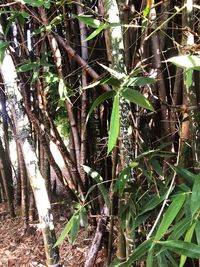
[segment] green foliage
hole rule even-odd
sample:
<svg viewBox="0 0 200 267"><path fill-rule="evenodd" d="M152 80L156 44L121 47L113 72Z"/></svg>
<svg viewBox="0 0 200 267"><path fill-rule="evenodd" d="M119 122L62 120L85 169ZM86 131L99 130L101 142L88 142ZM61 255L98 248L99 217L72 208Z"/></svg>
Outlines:
<svg viewBox="0 0 200 267"><path fill-rule="evenodd" d="M93 170L90 167L83 165L82 166L85 172L89 175L90 175L90 177L94 179L97 184L100 191L101 192L104 199L105 203L109 209L110 206L110 203L109 194L105 187L103 183L103 179L97 172Z"/></svg>
<svg viewBox="0 0 200 267"><path fill-rule="evenodd" d="M113 107L111 115L110 127L108 135L109 135L108 140L108 147L107 154L109 154L112 150L116 143L119 133L120 122L119 113L119 107L120 109L119 102L119 96L117 93L114 98Z"/></svg>
<svg viewBox="0 0 200 267"><path fill-rule="evenodd" d="M23 0L25 3L31 6L36 7L44 6L46 8L50 8L51 2L50 0Z"/></svg>
<svg viewBox="0 0 200 267"><path fill-rule="evenodd" d="M2 40L0 40L0 63L2 63L4 59L6 50L8 49L10 43L8 42L6 42Z"/></svg>

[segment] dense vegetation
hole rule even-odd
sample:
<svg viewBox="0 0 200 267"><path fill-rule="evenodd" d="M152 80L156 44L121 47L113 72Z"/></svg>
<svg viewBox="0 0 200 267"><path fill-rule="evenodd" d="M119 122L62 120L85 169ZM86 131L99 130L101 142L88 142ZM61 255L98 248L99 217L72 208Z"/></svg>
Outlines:
<svg viewBox="0 0 200 267"><path fill-rule="evenodd" d="M80 226L87 228L89 222L97 227L86 262L84 267L93 266L103 236L107 233L107 261L104 266L199 266L200 250L200 148L200 104L199 12L200 7L195 0L159 1L155 0L132 1L100 0L96 1L2 0L0 4L0 93L1 115L0 160L0 202L7 202L10 216L14 217L19 208L26 227L37 216L42 228L47 261L48 265L59 264L59 245L69 233L72 244L76 238ZM73 213L60 237L56 240L50 204L60 192L64 193L63 200L67 198L73 207ZM50 147L51 142L55 144L61 155L64 163L64 168L60 168ZM11 142L15 143L17 158L16 162L11 161ZM56 175L56 180L51 180L52 169Z"/></svg>

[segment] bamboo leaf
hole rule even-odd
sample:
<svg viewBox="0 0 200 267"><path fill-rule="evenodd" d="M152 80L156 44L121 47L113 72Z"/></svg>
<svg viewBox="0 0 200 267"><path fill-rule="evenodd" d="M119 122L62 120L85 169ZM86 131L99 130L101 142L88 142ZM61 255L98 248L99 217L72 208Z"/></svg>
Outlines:
<svg viewBox="0 0 200 267"><path fill-rule="evenodd" d="M195 232L196 236L197 244L200 245L200 222L198 219L196 222Z"/></svg>
<svg viewBox="0 0 200 267"><path fill-rule="evenodd" d="M75 216L73 216L73 221L70 233L70 240L71 244L73 244L75 240L78 233L78 232L80 225L80 216L79 214L75 214Z"/></svg>
<svg viewBox="0 0 200 267"><path fill-rule="evenodd" d="M152 239L149 239L145 241L136 248L134 252L124 264L125 265L121 265L121 267L130 267L133 262L141 258L147 253L150 248L152 244Z"/></svg>
<svg viewBox="0 0 200 267"><path fill-rule="evenodd" d="M123 97L131 102L135 103L135 104L140 106L141 107L145 108L149 110L154 111L154 110L151 104L142 94L137 91L133 89L128 88L124 88L121 90L121 94Z"/></svg>
<svg viewBox="0 0 200 267"><path fill-rule="evenodd" d="M59 246L63 241L66 237L70 231L73 225L74 216L76 216L76 213L74 213L74 214L70 219L66 225L64 229L54 245L54 247Z"/></svg>
<svg viewBox="0 0 200 267"><path fill-rule="evenodd" d="M93 28L98 28L103 25L107 26L106 25L106 24L97 19L93 18L90 16L77 15L73 14L73 17L77 18L79 20L83 23Z"/></svg>
<svg viewBox="0 0 200 267"><path fill-rule="evenodd" d="M119 192L119 194L121 194L125 191L124 190L126 183L131 176L131 172L132 168L137 167L139 163L138 162L134 162L135 164L130 167L130 166L126 168L120 173L118 178L117 179L115 186L114 191Z"/></svg>
<svg viewBox="0 0 200 267"><path fill-rule="evenodd" d="M153 260L154 256L153 258L154 254L153 256L154 252L154 245L148 252L146 264L146 267L153 267Z"/></svg>
<svg viewBox="0 0 200 267"><path fill-rule="evenodd" d="M195 213L199 210L200 206L200 175L197 175L195 178L195 179L192 191L191 198L191 202L190 204L192 216L194 216Z"/></svg>
<svg viewBox="0 0 200 267"><path fill-rule="evenodd" d="M187 91L188 93L191 86L192 86L193 80L193 70L189 69L184 73L184 79Z"/></svg>
<svg viewBox="0 0 200 267"><path fill-rule="evenodd" d="M147 77L132 77L132 78L128 76L127 81L128 82L124 83L124 87L130 87L128 86L137 87L144 87L142 86L148 85L154 83L155 83L155 79Z"/></svg>
<svg viewBox="0 0 200 267"><path fill-rule="evenodd" d="M116 144L119 133L119 99L119 95L117 94L114 99L112 111L111 116L110 127L108 137L108 144L107 155L111 152L115 145Z"/></svg>
<svg viewBox="0 0 200 267"><path fill-rule="evenodd" d="M90 40L97 36L99 33L105 29L106 29L107 25L106 27L106 24L102 23L103 24L99 24L101 25L95 30L84 40L85 42Z"/></svg>
<svg viewBox="0 0 200 267"><path fill-rule="evenodd" d="M86 125L91 115L95 108L106 100L112 98L116 95L116 92L114 91L108 91L110 92L106 92L100 95L93 103L88 113L86 120Z"/></svg>
<svg viewBox="0 0 200 267"><path fill-rule="evenodd" d="M147 200L147 201L146 205L145 202L142 207L142 210L139 215L141 215L149 211L154 209L156 207L164 200L165 196L165 194L163 194L160 196L156 195Z"/></svg>
<svg viewBox="0 0 200 267"><path fill-rule="evenodd" d="M189 185L193 185L195 180L196 175L189 171L179 166L173 166L173 167L178 175L182 177L181 178L185 179L186 181Z"/></svg>
<svg viewBox="0 0 200 267"><path fill-rule="evenodd" d="M184 241L191 242L192 237L195 229L196 223L196 221L188 230L186 233L184 240ZM186 261L187 257L185 255L181 255L180 263L179 267L183 267Z"/></svg>
<svg viewBox="0 0 200 267"><path fill-rule="evenodd" d="M190 226L192 221L192 217L191 216L187 216L177 223L176 224L171 230L170 228L171 232L171 236L170 234L169 239L173 239L174 240L178 239L184 235L184 234Z"/></svg>
<svg viewBox="0 0 200 267"><path fill-rule="evenodd" d="M187 257L199 259L200 257L200 246L193 243L188 242L184 241L176 240L168 240L166 241L159 241L155 242L157 243L163 246L163 247L168 249L178 254L187 256Z"/></svg>
<svg viewBox="0 0 200 267"><path fill-rule="evenodd" d="M163 217L163 218L159 226L155 236L155 240L160 240L166 232L173 221L177 215L184 203L186 198L185 194L181 194L174 198L174 199L172 203L171 203Z"/></svg>
<svg viewBox="0 0 200 267"><path fill-rule="evenodd" d="M99 173L98 173L88 166L84 165L82 165L83 168L85 172L93 178L97 184L100 191L101 192L104 199L105 203L109 209L110 203L109 196L108 192L105 187L103 183L103 179L100 175Z"/></svg>
<svg viewBox="0 0 200 267"><path fill-rule="evenodd" d="M200 57L195 55L179 55L181 56L176 56L171 58L166 61L174 64L179 67L183 68L184 69L196 70L200 70Z"/></svg>
<svg viewBox="0 0 200 267"><path fill-rule="evenodd" d="M7 49L8 48L10 43L8 42L6 42L2 40L0 40L0 65L3 61L5 56L5 53Z"/></svg>
<svg viewBox="0 0 200 267"><path fill-rule="evenodd" d="M23 0L25 3L30 5L34 7L38 7L43 6L47 8L51 7L50 6L50 1L48 0Z"/></svg>
<svg viewBox="0 0 200 267"><path fill-rule="evenodd" d="M124 73L120 73L104 65L100 63L98 64L112 75L110 76L112 76L118 80L122 80L126 78L126 75Z"/></svg>

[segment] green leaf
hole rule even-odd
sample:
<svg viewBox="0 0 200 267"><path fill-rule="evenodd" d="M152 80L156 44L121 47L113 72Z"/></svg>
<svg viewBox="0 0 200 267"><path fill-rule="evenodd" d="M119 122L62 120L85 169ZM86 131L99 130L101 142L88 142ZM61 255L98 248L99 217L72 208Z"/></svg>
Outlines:
<svg viewBox="0 0 200 267"><path fill-rule="evenodd" d="M132 78L128 76L127 78L127 82L124 83L124 87L131 87L129 86L136 87L143 87L143 86L155 83L155 79L147 77L132 77Z"/></svg>
<svg viewBox="0 0 200 267"><path fill-rule="evenodd" d="M67 100L70 104L71 102L68 95L68 90L66 85L63 79L60 78L58 88L58 92L61 100L63 100L67 99Z"/></svg>
<svg viewBox="0 0 200 267"><path fill-rule="evenodd" d="M181 178L185 179L186 181L189 185L193 185L193 184L195 180L196 175L189 171L179 166L173 166L173 167L178 175L182 177Z"/></svg>
<svg viewBox="0 0 200 267"><path fill-rule="evenodd" d="M166 241L159 241L155 242L170 250L178 254L187 256L187 257L199 259L200 257L200 246L193 243L188 242L184 241L176 240L168 240Z"/></svg>
<svg viewBox="0 0 200 267"><path fill-rule="evenodd" d="M147 203L142 205L142 209L140 213L138 214L141 215L149 211L154 209L155 208L164 200L165 196L165 194L161 194L163 195L161 196L156 195L152 197L145 202Z"/></svg>
<svg viewBox="0 0 200 267"><path fill-rule="evenodd" d="M153 265L153 261L154 257L153 253L154 255L154 247L156 246L153 246L148 252L146 264L146 267L152 267Z"/></svg>
<svg viewBox="0 0 200 267"><path fill-rule="evenodd" d="M133 89L128 88L124 88L121 90L121 94L123 97L131 102L132 102L141 107L145 108L149 110L154 111L154 110L151 104L142 94L137 91Z"/></svg>
<svg viewBox="0 0 200 267"><path fill-rule="evenodd" d="M192 86L193 80L193 70L189 69L186 71L185 70L184 77L185 83L187 91L188 93L191 86Z"/></svg>
<svg viewBox="0 0 200 267"><path fill-rule="evenodd" d="M76 18L85 24L93 28L99 28L100 26L105 25L104 23L97 19L90 17L92 16L85 16L72 14L74 15L72 16Z"/></svg>
<svg viewBox="0 0 200 267"><path fill-rule="evenodd" d="M124 264L125 265L121 265L121 266L126 267L130 267L131 264L135 261L142 258L148 251L150 248L152 244L152 239L149 239L145 241L136 248L134 252Z"/></svg>
<svg viewBox="0 0 200 267"><path fill-rule="evenodd" d="M154 158L152 158L151 160L150 158L150 163L152 166L154 170L158 175L163 176L163 171L161 166L158 160Z"/></svg>
<svg viewBox="0 0 200 267"><path fill-rule="evenodd" d="M88 166L84 165L82 165L83 168L85 172L93 178L97 184L100 191L101 192L104 199L105 203L109 209L110 206L110 201L108 192L105 187L103 183L104 182L102 177L101 177L99 173L98 173Z"/></svg>
<svg viewBox="0 0 200 267"><path fill-rule="evenodd" d="M112 75L110 76L112 76L118 80L124 80L126 77L125 73L120 73L104 65L100 63L98 64Z"/></svg>
<svg viewBox="0 0 200 267"><path fill-rule="evenodd" d="M184 203L186 198L185 194L181 194L174 198L173 202L172 202L163 216L163 218L159 226L155 236L155 240L160 240L166 232L177 215Z"/></svg>
<svg viewBox="0 0 200 267"><path fill-rule="evenodd" d="M196 222L195 232L196 236L197 244L200 245L200 222L198 219Z"/></svg>
<svg viewBox="0 0 200 267"><path fill-rule="evenodd" d="M191 216L187 216L177 223L170 229L171 233L169 237L169 239L173 239L174 240L178 239L184 235L184 234L191 225L192 219L192 217Z"/></svg>
<svg viewBox="0 0 200 267"><path fill-rule="evenodd" d="M108 135L108 144L107 155L111 152L115 145L116 144L119 133L119 127L120 123L119 118L119 95L117 94L114 99L112 111L111 116L110 127Z"/></svg>
<svg viewBox="0 0 200 267"><path fill-rule="evenodd" d="M167 62L170 62L174 64L179 67L183 68L184 69L196 70L200 70L200 57L195 55L181 55L179 56L173 57L167 60Z"/></svg>
<svg viewBox="0 0 200 267"><path fill-rule="evenodd" d="M198 210L199 210L200 206L200 175L197 175L195 178L195 179L192 191L191 198L191 202L190 207L191 205L191 212L193 217Z"/></svg>
<svg viewBox="0 0 200 267"><path fill-rule="evenodd" d="M116 92L114 91L108 91L110 92L106 92L100 95L93 103L88 113L86 120L86 125L91 115L95 108L106 100L112 98L116 95Z"/></svg>
<svg viewBox="0 0 200 267"><path fill-rule="evenodd" d="M87 212L84 206L83 208L81 208L79 213L80 217L80 221L81 219L83 223L83 225L87 231L88 227L88 217Z"/></svg>
<svg viewBox="0 0 200 267"><path fill-rule="evenodd" d="M45 81L50 84L54 83L59 81L59 79L58 75L55 74L50 72L43 73L43 76L42 76Z"/></svg>
<svg viewBox="0 0 200 267"><path fill-rule="evenodd" d="M128 167L123 170L122 171L119 175L119 177L118 177L116 182L114 191L119 192L119 194L121 194L125 191L124 190L126 183L131 176L131 167Z"/></svg>
<svg viewBox="0 0 200 267"><path fill-rule="evenodd" d="M47 8L51 7L50 6L50 0L23 0L25 3L30 5L34 7L38 7L43 6Z"/></svg>
<svg viewBox="0 0 200 267"><path fill-rule="evenodd" d="M75 214L75 216L73 216L73 221L70 233L70 240L71 244L73 244L75 240L78 233L78 232L80 225L80 218L79 214Z"/></svg>
<svg viewBox="0 0 200 267"><path fill-rule="evenodd" d="M40 64L36 62L32 62L34 63L30 63L24 64L16 68L17 72L23 72L32 71L37 68L39 68Z"/></svg>
<svg viewBox="0 0 200 267"><path fill-rule="evenodd" d="M158 265L158 266L162 267L160 266L165 267L169 267L167 257L166 259L165 252L162 252L157 255ZM172 267L171 265L170 267Z"/></svg>
<svg viewBox="0 0 200 267"><path fill-rule="evenodd" d="M4 59L6 51L9 46L10 43L8 42L6 42L2 40L0 40L0 63L2 63Z"/></svg>
<svg viewBox="0 0 200 267"><path fill-rule="evenodd" d="M61 244L66 237L70 231L73 225L74 215L75 217L77 213L74 213L74 214L70 219L66 225L64 229L54 245L54 247L55 247Z"/></svg>
<svg viewBox="0 0 200 267"><path fill-rule="evenodd" d="M95 30L84 40L85 42L90 40L97 36L102 30L106 29L107 25L106 27L106 24L103 23Z"/></svg>
<svg viewBox="0 0 200 267"><path fill-rule="evenodd" d="M191 227L190 227L186 233L184 240L184 241L191 242L194 231L195 229L196 223L195 221ZM180 263L179 267L183 267L186 261L187 257L183 255L181 255Z"/></svg>

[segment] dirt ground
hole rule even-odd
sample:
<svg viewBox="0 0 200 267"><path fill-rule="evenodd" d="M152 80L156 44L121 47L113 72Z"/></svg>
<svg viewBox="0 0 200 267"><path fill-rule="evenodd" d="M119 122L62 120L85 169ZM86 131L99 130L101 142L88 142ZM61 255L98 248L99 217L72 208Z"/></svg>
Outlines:
<svg viewBox="0 0 200 267"><path fill-rule="evenodd" d="M30 224L30 227L25 231L24 225L20 217L12 218L4 211L2 203L0 205L0 266L7 267L15 266L18 267L41 267L45 266L45 256L43 243L41 231L37 229L37 222ZM83 266L88 252L89 247L91 243L93 234L91 231L86 231L83 229L81 229L75 242L72 246L67 239L61 244L60 248L60 252L61 262L63 265L63 267L79 267ZM54 218L57 238L61 232L64 228L67 222L66 217L64 213L60 213L59 209L54 211ZM100 251L97 258L96 262L96 266L103 266L102 252Z"/></svg>

